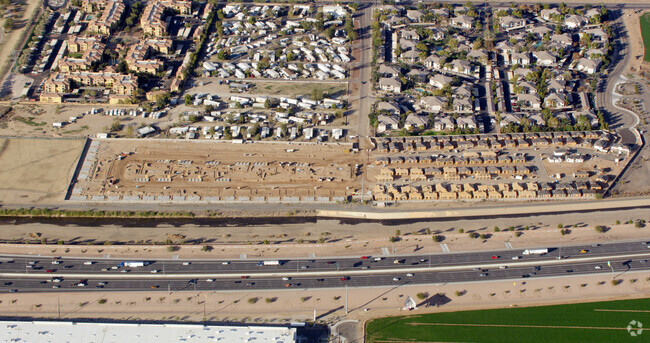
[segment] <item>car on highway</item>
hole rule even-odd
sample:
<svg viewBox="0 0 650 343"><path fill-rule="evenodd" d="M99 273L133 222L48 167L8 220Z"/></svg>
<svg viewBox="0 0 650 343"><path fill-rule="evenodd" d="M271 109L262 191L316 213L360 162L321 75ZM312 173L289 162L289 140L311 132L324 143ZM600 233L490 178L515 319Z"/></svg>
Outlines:
<svg viewBox="0 0 650 343"><path fill-rule="evenodd" d="M488 273L481 273L480 275L481 277L485 277L488 276Z"/></svg>
<svg viewBox="0 0 650 343"><path fill-rule="evenodd" d="M188 284L193 285L191 284L196 284L198 281L198 279L190 279L188 282Z"/></svg>
<svg viewBox="0 0 650 343"><path fill-rule="evenodd" d="M395 277L394 276L393 281L398 281L401 279L399 277Z"/></svg>
<svg viewBox="0 0 650 343"><path fill-rule="evenodd" d="M38 262L33 261L29 261L28 264L30 265L34 265Z"/></svg>
<svg viewBox="0 0 650 343"><path fill-rule="evenodd" d="M127 273L131 271L127 269L123 269L122 271L121 269L121 273Z"/></svg>
<svg viewBox="0 0 650 343"><path fill-rule="evenodd" d="M395 264L403 264L404 262L404 260L397 259L392 262Z"/></svg>
<svg viewBox="0 0 650 343"><path fill-rule="evenodd" d="M323 282L326 280L324 279L320 278L322 279L316 279L317 282Z"/></svg>
<svg viewBox="0 0 650 343"><path fill-rule="evenodd" d="M333 261L327 261L326 264L331 265L331 264L335 264L337 262Z"/></svg>
<svg viewBox="0 0 650 343"><path fill-rule="evenodd" d="M8 292L13 293L15 293L19 291L16 289L12 289Z"/></svg>
<svg viewBox="0 0 650 343"><path fill-rule="evenodd" d="M6 286L9 286L13 284L13 282L4 282L5 287Z"/></svg>
<svg viewBox="0 0 650 343"><path fill-rule="evenodd" d="M310 267L306 265L303 265L299 268L303 269L307 269Z"/></svg>
<svg viewBox="0 0 650 343"><path fill-rule="evenodd" d="M366 260L364 259L369 259L369 256L361 256L361 259Z"/></svg>
<svg viewBox="0 0 650 343"><path fill-rule="evenodd" d="M407 273L406 275L407 277L411 277L415 275L412 273Z"/></svg>
<svg viewBox="0 0 650 343"><path fill-rule="evenodd" d="M369 266L362 266L361 269L365 269L363 270L368 269L371 267Z"/></svg>
<svg viewBox="0 0 650 343"><path fill-rule="evenodd" d="M287 288L292 286L292 284L291 283L287 283L286 285L285 283L285 287L287 287Z"/></svg>
<svg viewBox="0 0 650 343"><path fill-rule="evenodd" d="M160 272L160 270L151 270L151 272L149 273L155 274Z"/></svg>
<svg viewBox="0 0 650 343"><path fill-rule="evenodd" d="M643 263L647 263L647 260L641 260L638 262Z"/></svg>
<svg viewBox="0 0 650 343"><path fill-rule="evenodd" d="M62 281L63 279L59 277L55 277L51 279L51 281L57 283Z"/></svg>
<svg viewBox="0 0 650 343"><path fill-rule="evenodd" d="M108 268L102 268L101 271L104 272L108 271L110 269Z"/></svg>
<svg viewBox="0 0 650 343"><path fill-rule="evenodd" d="M227 261L225 261L221 263L223 264L221 265L228 265L231 263Z"/></svg>
<svg viewBox="0 0 650 343"><path fill-rule="evenodd" d="M205 281L210 282L215 282L215 279L208 279Z"/></svg>
<svg viewBox="0 0 650 343"><path fill-rule="evenodd" d="M182 265L187 266L191 264L191 262L183 262Z"/></svg>
<svg viewBox="0 0 650 343"><path fill-rule="evenodd" d="M346 281L350 279L350 277L348 276L344 276L346 277L341 277L340 280L342 281Z"/></svg>
<svg viewBox="0 0 650 343"><path fill-rule="evenodd" d="M48 273L52 273L56 271L56 269L47 269L46 272Z"/></svg>
<svg viewBox="0 0 650 343"><path fill-rule="evenodd" d="M52 288L57 289L61 287L60 285L53 285Z"/></svg>
<svg viewBox="0 0 650 343"><path fill-rule="evenodd" d="M374 261L380 261L384 259L381 257L376 257L375 256Z"/></svg>
<svg viewBox="0 0 650 343"><path fill-rule="evenodd" d="M159 288L159 285L154 285L150 286L150 288L155 289Z"/></svg>
<svg viewBox="0 0 650 343"><path fill-rule="evenodd" d="M250 282L245 284L248 286L252 286L256 284L254 282Z"/></svg>
<svg viewBox="0 0 650 343"><path fill-rule="evenodd" d="M521 257L517 256L514 256L513 255L512 260L517 260Z"/></svg>
<svg viewBox="0 0 650 343"><path fill-rule="evenodd" d="M84 265L92 265L96 263L93 261L86 261L85 260Z"/></svg>
<svg viewBox="0 0 650 343"><path fill-rule="evenodd" d="M536 271L540 271L541 270L541 266L535 266L534 269Z"/></svg>
<svg viewBox="0 0 650 343"><path fill-rule="evenodd" d="M497 259L500 257L496 255L492 255L491 258L492 259Z"/></svg>
<svg viewBox="0 0 650 343"><path fill-rule="evenodd" d="M499 266L499 269L506 269L509 267L505 266Z"/></svg>
<svg viewBox="0 0 650 343"><path fill-rule="evenodd" d="M64 269L70 269L74 267L73 265L66 265L65 264Z"/></svg>
<svg viewBox="0 0 650 343"><path fill-rule="evenodd" d="M578 252L580 253L586 253L589 251L587 250L583 249Z"/></svg>
<svg viewBox="0 0 650 343"><path fill-rule="evenodd" d="M106 282L99 282L98 285L103 286L104 286L108 283Z"/></svg>
<svg viewBox="0 0 650 343"><path fill-rule="evenodd" d="M473 268L474 271L479 271L482 269L480 268L476 267L478 268Z"/></svg>
<svg viewBox="0 0 650 343"><path fill-rule="evenodd" d="M239 278L243 279L247 279L250 277L246 275L244 275Z"/></svg>
<svg viewBox="0 0 650 343"><path fill-rule="evenodd" d="M565 272L569 273L572 273L573 271L574 270L570 269Z"/></svg>
<svg viewBox="0 0 650 343"><path fill-rule="evenodd" d="M286 281L291 280L291 277L283 277L282 280Z"/></svg>
<svg viewBox="0 0 650 343"><path fill-rule="evenodd" d="M75 283L74 286L81 287L85 287L87 284L83 282L78 282L80 283Z"/></svg>
<svg viewBox="0 0 650 343"><path fill-rule="evenodd" d="M55 260L50 263L56 265L63 263L61 261Z"/></svg>
<svg viewBox="0 0 650 343"><path fill-rule="evenodd" d="M602 266L595 266L594 269L602 269Z"/></svg>

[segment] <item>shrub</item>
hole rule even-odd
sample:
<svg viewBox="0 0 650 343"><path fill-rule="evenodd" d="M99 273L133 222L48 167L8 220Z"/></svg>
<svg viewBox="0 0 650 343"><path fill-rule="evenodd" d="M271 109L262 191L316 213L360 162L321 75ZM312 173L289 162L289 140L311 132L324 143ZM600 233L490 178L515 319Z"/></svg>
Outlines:
<svg viewBox="0 0 650 343"><path fill-rule="evenodd" d="M401 234L401 230L397 229L395 232L396 237L397 236L400 236Z"/></svg>
<svg viewBox="0 0 650 343"><path fill-rule="evenodd" d="M265 298L265 302L268 303L272 303L273 301L273 299L271 298Z"/></svg>
<svg viewBox="0 0 650 343"><path fill-rule="evenodd" d="M427 294L425 293L419 292L421 293L417 293L416 297L418 298L416 299L423 300L427 298Z"/></svg>
<svg viewBox="0 0 650 343"><path fill-rule="evenodd" d="M459 297L463 295L463 292L462 292L458 290L456 290L455 293L455 295Z"/></svg>
<svg viewBox="0 0 650 343"><path fill-rule="evenodd" d="M251 297L253 298L249 298L248 301L249 304L253 304L257 303L258 299L258 297Z"/></svg>
<svg viewBox="0 0 650 343"><path fill-rule="evenodd" d="M201 249L201 251L208 252L212 251L213 249L213 247L209 245L204 245Z"/></svg>
<svg viewBox="0 0 650 343"><path fill-rule="evenodd" d="M178 247L176 246L171 245L173 246L168 246L167 249L168 252L173 252L178 250Z"/></svg>
<svg viewBox="0 0 650 343"><path fill-rule="evenodd" d="M515 232L515 237L519 237L524 233L521 232Z"/></svg>
<svg viewBox="0 0 650 343"><path fill-rule="evenodd" d="M603 233L605 230L603 226L598 225L596 226L595 227L595 231L598 233Z"/></svg>
<svg viewBox="0 0 650 343"><path fill-rule="evenodd" d="M444 239L444 237L440 235L436 235L432 236L433 241L436 242L442 242Z"/></svg>
<svg viewBox="0 0 650 343"><path fill-rule="evenodd" d="M400 240L400 238L396 236L391 236L389 239L390 242L392 243L396 242Z"/></svg>
<svg viewBox="0 0 650 343"><path fill-rule="evenodd" d="M107 299L103 298L98 300L98 304L103 304L107 303Z"/></svg>
<svg viewBox="0 0 650 343"><path fill-rule="evenodd" d="M621 281L619 280L611 280L611 284L614 286L615 286L619 285Z"/></svg>
<svg viewBox="0 0 650 343"><path fill-rule="evenodd" d="M500 228L497 226L495 226L493 231L496 232L500 232Z"/></svg>
<svg viewBox="0 0 650 343"><path fill-rule="evenodd" d="M621 223L621 221L620 220L616 220L616 225L620 225Z"/></svg>
<svg viewBox="0 0 650 343"><path fill-rule="evenodd" d="M64 241L62 240L58 240L57 243L59 245L63 245L64 243Z"/></svg>
<svg viewBox="0 0 650 343"><path fill-rule="evenodd" d="M563 224L558 224L557 228L558 227L560 229L562 229L564 227Z"/></svg>
<svg viewBox="0 0 650 343"><path fill-rule="evenodd" d="M460 228L458 229L458 233L462 233L460 234L464 233L464 229Z"/></svg>
<svg viewBox="0 0 650 343"><path fill-rule="evenodd" d="M473 239L475 239L479 237L479 234L474 232L470 233L469 232L468 236Z"/></svg>

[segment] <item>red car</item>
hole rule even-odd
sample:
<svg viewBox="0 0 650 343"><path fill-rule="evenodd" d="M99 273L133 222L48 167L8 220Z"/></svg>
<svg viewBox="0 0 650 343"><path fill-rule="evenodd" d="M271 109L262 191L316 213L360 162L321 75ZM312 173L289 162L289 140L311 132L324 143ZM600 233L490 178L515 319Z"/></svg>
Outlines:
<svg viewBox="0 0 650 343"><path fill-rule="evenodd" d="M361 259L365 259L364 260L369 258L369 256L361 256Z"/></svg>
<svg viewBox="0 0 650 343"><path fill-rule="evenodd" d="M498 256L495 255L491 256L491 259L497 259L500 257Z"/></svg>
<svg viewBox="0 0 650 343"><path fill-rule="evenodd" d="M351 278L347 276L345 277L341 277L340 280L342 281L346 281L350 279Z"/></svg>
<svg viewBox="0 0 650 343"><path fill-rule="evenodd" d="M56 271L55 269L47 269L46 272L48 273L52 273Z"/></svg>
<svg viewBox="0 0 650 343"><path fill-rule="evenodd" d="M248 276L241 276L242 279L247 279L250 277Z"/></svg>

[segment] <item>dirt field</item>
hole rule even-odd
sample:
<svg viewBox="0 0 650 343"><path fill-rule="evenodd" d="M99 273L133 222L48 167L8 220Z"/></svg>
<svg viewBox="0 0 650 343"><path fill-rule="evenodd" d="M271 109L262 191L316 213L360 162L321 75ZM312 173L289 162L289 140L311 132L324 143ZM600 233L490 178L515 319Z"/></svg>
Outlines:
<svg viewBox="0 0 650 343"><path fill-rule="evenodd" d="M179 200L196 201L284 201L295 202L299 200L323 202L317 197L324 197L333 201L357 190L359 182L355 176L355 155L348 152L352 145L342 144L315 144L293 143L284 144L264 143L244 144L201 142L164 141L102 140L87 182L81 180L78 185L80 191L72 194L84 196L139 197L143 200L154 200L166 202ZM134 153L118 160L118 155L127 152Z"/></svg>
<svg viewBox="0 0 650 343"><path fill-rule="evenodd" d="M644 54L644 45L640 29L640 23L639 19L643 11L639 10L623 10L622 18L627 30L631 56L626 71L622 73L625 75L629 72L637 72L640 66L643 62Z"/></svg>
<svg viewBox="0 0 650 343"><path fill-rule="evenodd" d="M0 200L4 203L21 203L19 204L61 202L72 177L85 141L80 139L72 140L63 140L16 138L0 139Z"/></svg>
<svg viewBox="0 0 650 343"><path fill-rule="evenodd" d="M22 33L28 26L24 25L39 7L43 1L33 0L27 0L27 6L18 20L15 20L16 23L22 23L21 27L3 35L3 39L0 42L0 70L9 62L18 41Z"/></svg>

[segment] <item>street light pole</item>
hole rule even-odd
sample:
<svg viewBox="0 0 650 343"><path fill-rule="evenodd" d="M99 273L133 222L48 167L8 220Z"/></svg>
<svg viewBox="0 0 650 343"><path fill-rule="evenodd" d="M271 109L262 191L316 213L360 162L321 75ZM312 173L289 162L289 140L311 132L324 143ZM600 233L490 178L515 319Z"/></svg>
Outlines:
<svg viewBox="0 0 650 343"><path fill-rule="evenodd" d="M345 313L348 314L348 286L346 283L345 291L346 289L346 294L345 309Z"/></svg>

